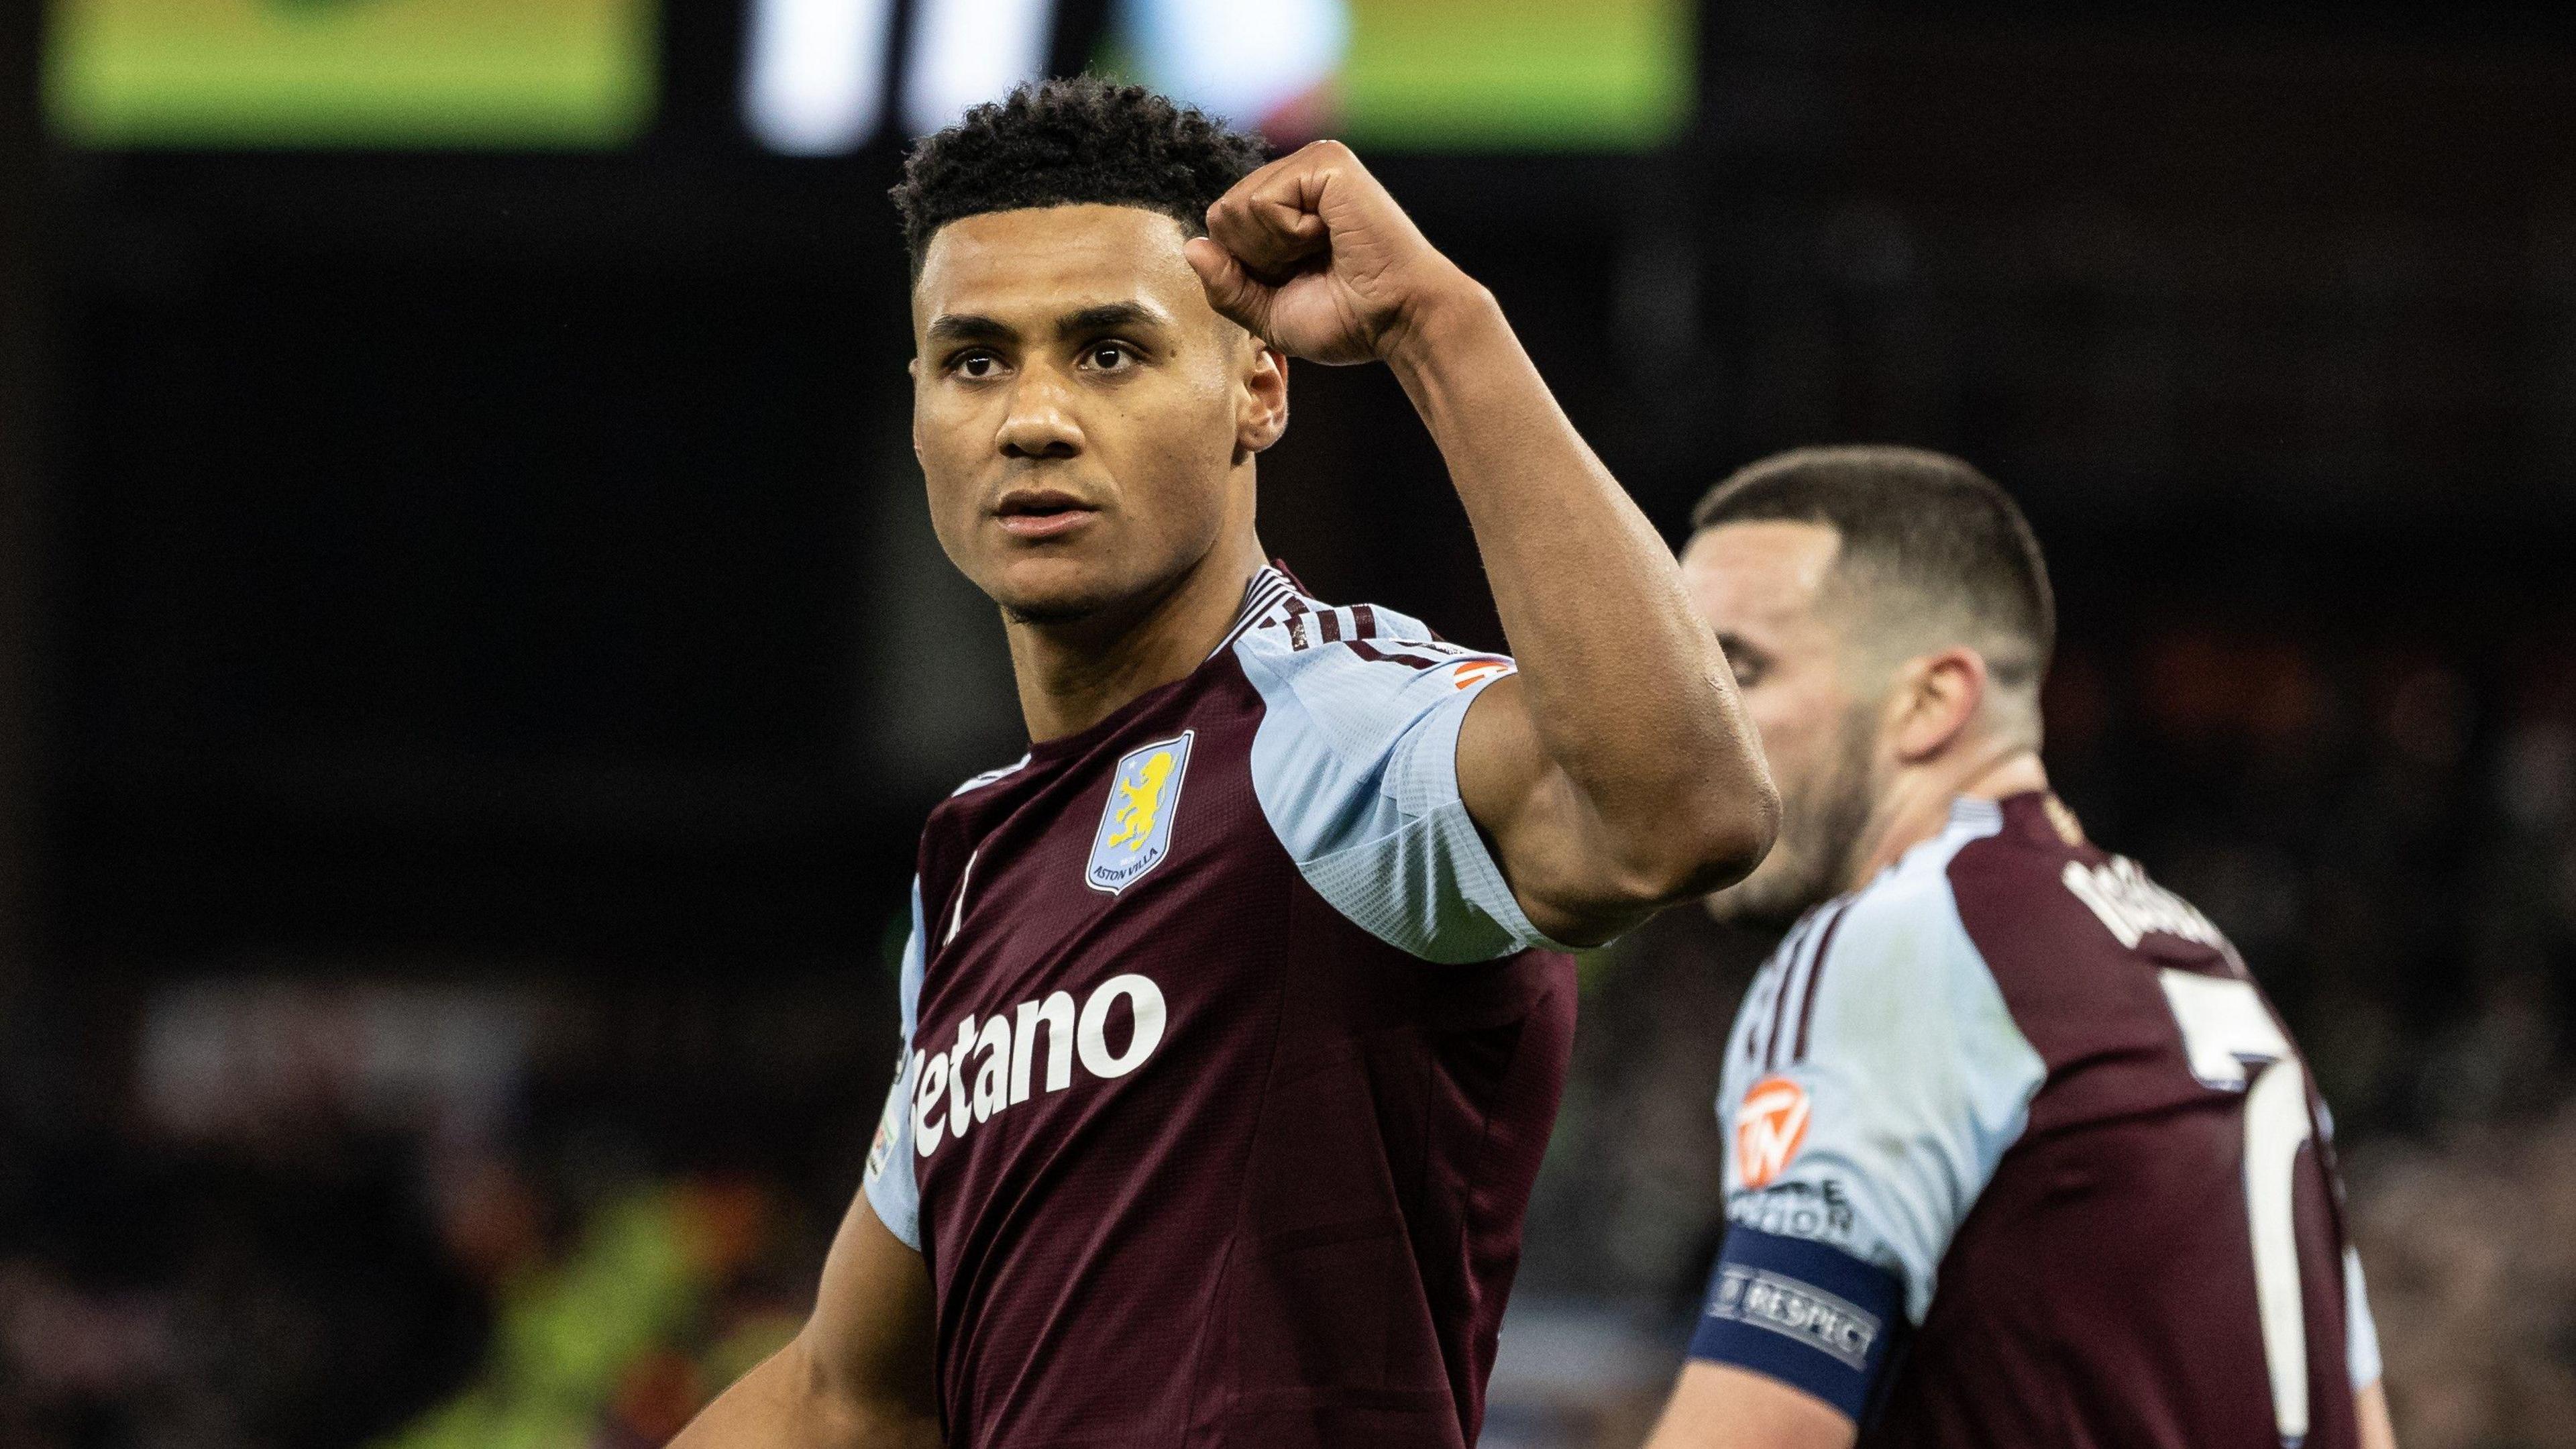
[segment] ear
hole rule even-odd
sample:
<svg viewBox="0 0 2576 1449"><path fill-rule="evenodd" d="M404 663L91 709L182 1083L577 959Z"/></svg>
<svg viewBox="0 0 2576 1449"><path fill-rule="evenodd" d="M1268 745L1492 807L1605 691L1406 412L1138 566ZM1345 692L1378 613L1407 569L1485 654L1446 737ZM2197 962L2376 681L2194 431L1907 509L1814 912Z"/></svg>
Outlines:
<svg viewBox="0 0 2576 1449"><path fill-rule="evenodd" d="M912 410L909 432L911 447L918 463L922 452L920 434L920 409L917 403ZM920 375L920 360L917 354L906 362L907 377L917 388Z"/></svg>
<svg viewBox="0 0 2576 1449"><path fill-rule="evenodd" d="M1246 335L1249 354L1246 367L1240 376L1237 393L1237 461L1268 449L1283 436L1288 420L1287 356L1283 353Z"/></svg>
<svg viewBox="0 0 2576 1449"><path fill-rule="evenodd" d="M1987 667L1981 655L1969 648L1953 647L1908 661L1899 668L1896 687L1891 693L1890 743L1899 762L1914 765L1942 754L1956 743L1978 712L1988 685Z"/></svg>

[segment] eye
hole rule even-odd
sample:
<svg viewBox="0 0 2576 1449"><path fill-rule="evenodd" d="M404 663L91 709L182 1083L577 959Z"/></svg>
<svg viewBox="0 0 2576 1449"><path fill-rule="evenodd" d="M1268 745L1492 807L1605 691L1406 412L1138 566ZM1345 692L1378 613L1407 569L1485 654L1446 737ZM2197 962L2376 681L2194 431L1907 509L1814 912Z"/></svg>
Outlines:
<svg viewBox="0 0 2576 1449"><path fill-rule="evenodd" d="M1093 344L1084 355L1085 364L1095 371L1114 372L1129 370L1137 364L1137 357L1133 348L1123 342L1110 341Z"/></svg>
<svg viewBox="0 0 2576 1449"><path fill-rule="evenodd" d="M997 374L1001 365L999 358L987 351L969 351L952 358L949 364L950 371L962 377L979 380L989 378Z"/></svg>

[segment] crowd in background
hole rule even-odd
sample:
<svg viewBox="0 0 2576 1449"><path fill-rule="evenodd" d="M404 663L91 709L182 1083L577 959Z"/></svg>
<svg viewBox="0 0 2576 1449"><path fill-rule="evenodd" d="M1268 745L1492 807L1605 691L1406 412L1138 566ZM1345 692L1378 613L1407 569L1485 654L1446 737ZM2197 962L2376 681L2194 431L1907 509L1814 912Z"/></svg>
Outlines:
<svg viewBox="0 0 2576 1449"><path fill-rule="evenodd" d="M792 1331L859 1165L891 1039L882 961L827 980L671 991L465 977L372 1000L348 982L277 976L247 992L157 987L135 999L57 1004L60 1045L16 1063L68 1073L48 1100L80 1105L73 1118L19 1113L0 1160L0 1442L15 1449L615 1446L658 1444L701 1400ZM2409 1449L2489 1449L2554 1443L2576 1407L2576 1133L2564 987L2576 962L2576 696L2547 657L2492 672L2406 649L2334 652L2183 630L2145 635L2125 656L2071 649L2051 685L2052 761L2062 789L2099 840L2142 858L2228 928L2294 1023L2330 1104L2385 1345L2391 1395ZM1576 1074L1530 1219L1527 1259L1494 1393L1495 1445L1620 1443L1647 1421L1716 1241L1721 1140L1710 1108L1725 1025L1766 941L1678 911L1589 959Z"/></svg>

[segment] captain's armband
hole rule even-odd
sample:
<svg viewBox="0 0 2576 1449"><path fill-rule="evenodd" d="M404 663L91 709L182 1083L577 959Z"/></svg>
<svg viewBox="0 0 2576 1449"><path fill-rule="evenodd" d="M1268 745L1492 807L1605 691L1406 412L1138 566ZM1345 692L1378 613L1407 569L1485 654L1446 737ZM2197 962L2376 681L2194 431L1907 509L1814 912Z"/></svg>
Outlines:
<svg viewBox="0 0 2576 1449"><path fill-rule="evenodd" d="M1892 1334L1903 1310L1903 1285L1894 1274L1820 1242L1765 1233L1739 1224L1730 1230L1688 1351L1691 1358L1733 1365L1769 1377L1817 1397L1859 1423L1888 1357Z"/></svg>

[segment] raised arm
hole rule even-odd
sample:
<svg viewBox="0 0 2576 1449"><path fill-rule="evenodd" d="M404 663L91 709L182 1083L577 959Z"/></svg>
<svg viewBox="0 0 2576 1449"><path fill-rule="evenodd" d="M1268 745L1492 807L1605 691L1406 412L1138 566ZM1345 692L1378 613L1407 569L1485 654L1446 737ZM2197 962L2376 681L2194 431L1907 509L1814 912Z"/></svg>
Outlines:
<svg viewBox="0 0 2576 1449"><path fill-rule="evenodd" d="M850 1207L826 1261L814 1313L796 1338L729 1388L674 1440L670 1449L939 1449L941 1438L932 1384L932 1291L924 1259L881 1225L863 1192Z"/></svg>
<svg viewBox="0 0 2576 1449"><path fill-rule="evenodd" d="M1490 685L1468 714L1458 745L1459 790L1470 813L1495 844L1515 894L1535 926L1574 945L1604 941L1659 908L1739 879L1770 848L1778 802L1715 640L1687 603L1667 547L1564 416L1490 294L1435 249L1345 146L1320 141L1253 173L1210 210L1210 235L1187 249L1217 308L1288 354L1326 363L1388 362L1439 444L1474 529L1519 674Z"/></svg>

